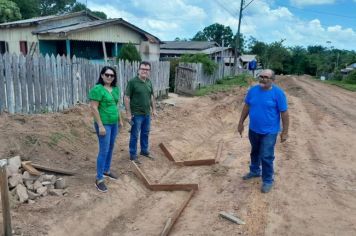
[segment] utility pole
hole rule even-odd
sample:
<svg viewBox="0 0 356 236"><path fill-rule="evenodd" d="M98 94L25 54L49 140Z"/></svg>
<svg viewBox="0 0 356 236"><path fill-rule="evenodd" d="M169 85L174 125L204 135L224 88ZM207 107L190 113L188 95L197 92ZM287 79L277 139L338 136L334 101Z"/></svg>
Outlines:
<svg viewBox="0 0 356 236"><path fill-rule="evenodd" d="M237 72L237 59L238 55L240 52L240 30L242 15L243 8L244 2L244 0L239 0L241 1L240 6L239 16L238 29L236 38L235 42L234 65L234 76Z"/></svg>

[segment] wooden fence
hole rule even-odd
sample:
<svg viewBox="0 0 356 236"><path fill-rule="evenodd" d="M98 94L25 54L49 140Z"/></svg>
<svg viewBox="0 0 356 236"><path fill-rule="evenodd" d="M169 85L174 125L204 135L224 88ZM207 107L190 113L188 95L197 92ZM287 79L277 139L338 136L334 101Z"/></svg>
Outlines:
<svg viewBox="0 0 356 236"><path fill-rule="evenodd" d="M230 76L234 74L234 70L233 66L226 66L222 63L218 64L218 67L212 75L207 75L203 70L203 65L200 63L179 63L176 69L175 82L175 92L183 94L194 94L195 90L207 85L215 84L217 80L224 78L222 77ZM240 70L236 73L238 74L242 73L242 70Z"/></svg>
<svg viewBox="0 0 356 236"><path fill-rule="evenodd" d="M105 65L93 64L85 59L79 59L74 56L72 59L61 56L38 55L31 56L0 54L0 112L7 111L10 113L29 113L56 112L73 106L78 103L88 103L88 92L98 80L101 68ZM151 62L151 78L156 95L160 95L168 92L169 84L169 62L155 62ZM118 76L118 85L123 91L128 81L136 75L138 70L139 62L134 62L120 61L116 64L113 64Z"/></svg>

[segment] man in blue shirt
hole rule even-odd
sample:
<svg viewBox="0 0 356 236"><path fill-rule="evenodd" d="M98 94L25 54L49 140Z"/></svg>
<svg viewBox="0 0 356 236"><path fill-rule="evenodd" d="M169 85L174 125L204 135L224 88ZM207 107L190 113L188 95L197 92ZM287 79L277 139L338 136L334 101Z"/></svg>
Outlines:
<svg viewBox="0 0 356 236"><path fill-rule="evenodd" d="M274 171L273 166L275 145L278 134L281 130L280 123L281 118L283 128L280 136L281 142L285 142L288 137L289 118L287 100L284 91L274 84L275 74L272 70L266 69L261 72L259 76L259 85L256 85L250 88L245 98L245 102L238 126L238 131L242 137L244 126L243 124L248 115L249 117L249 138L251 145L251 156L250 172L243 177L244 180L255 178L261 176L261 165L262 167L262 180L263 182L261 190L264 194L270 191L273 185L273 177Z"/></svg>

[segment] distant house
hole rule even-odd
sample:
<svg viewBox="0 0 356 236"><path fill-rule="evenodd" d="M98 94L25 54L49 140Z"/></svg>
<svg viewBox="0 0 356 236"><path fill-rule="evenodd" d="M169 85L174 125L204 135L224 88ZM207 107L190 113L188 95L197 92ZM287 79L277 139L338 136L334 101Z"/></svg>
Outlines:
<svg viewBox="0 0 356 236"><path fill-rule="evenodd" d="M226 57L231 57L233 54L233 49L229 47L220 47L216 42L200 41L164 41L160 46L160 56L161 60L165 60L173 58L178 58L185 54L194 54L201 53L209 55L210 58L216 61L222 61Z"/></svg>
<svg viewBox="0 0 356 236"><path fill-rule="evenodd" d="M341 73L343 74L347 74L354 70L356 70L356 63L354 63L352 64L345 67L347 68L341 69Z"/></svg>
<svg viewBox="0 0 356 236"><path fill-rule="evenodd" d="M113 58L119 55L120 50L123 45L130 42L137 46L143 60L155 61L159 60L160 50L159 46L161 42L158 38L139 28L120 18L104 20L84 11L80 12L61 15L47 16L11 22L0 24L0 53L8 52L19 54L20 52L25 55L38 53L45 54L75 55L78 57L101 61Z"/></svg>
<svg viewBox="0 0 356 236"><path fill-rule="evenodd" d="M249 63L254 60L257 61L256 56L257 55L253 55L245 54L246 55L241 55L239 58L240 63L244 69L248 69Z"/></svg>

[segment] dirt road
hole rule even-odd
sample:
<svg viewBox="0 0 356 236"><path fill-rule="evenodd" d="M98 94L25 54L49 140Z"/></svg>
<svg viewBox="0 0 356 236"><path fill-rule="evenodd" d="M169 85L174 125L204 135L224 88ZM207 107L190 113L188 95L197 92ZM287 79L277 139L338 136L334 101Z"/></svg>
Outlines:
<svg viewBox="0 0 356 236"><path fill-rule="evenodd" d="M152 121L151 143L152 151L158 156L156 161L143 159L142 170L153 183L199 183L199 190L194 196L172 230L171 235L252 235L356 235L356 139L356 94L317 82L305 77L278 77L278 82L285 90L288 97L291 117L290 138L285 144L278 143L276 149L276 182L273 191L268 194L260 194L260 180L245 182L240 178L248 169L250 148L246 133L241 139L235 132L246 92L246 88L237 88L233 91L196 98L174 98L175 106L161 104L158 119ZM30 204L19 205L12 210L15 232L25 235L159 235L165 223L187 196L187 192L150 192L133 173L128 158L128 126L122 129L117 144L112 168L121 174L120 181L108 183L109 193L99 194L94 187L95 165L97 146L88 110L86 106L73 109L63 114L48 114L37 116L0 116L0 153L4 156L19 154L28 159L44 164L73 169L78 172L78 176L69 178L69 195L65 197L48 196ZM193 167L177 167L164 158L158 147L159 142L164 142L178 160L189 160L214 158L220 140L225 140L221 163L213 166ZM247 224L235 225L219 217L219 211L233 212Z"/></svg>

